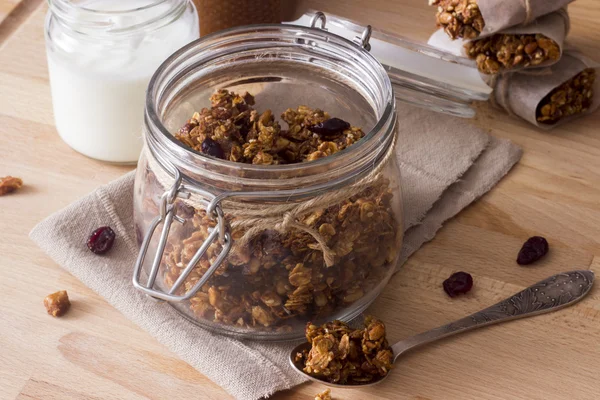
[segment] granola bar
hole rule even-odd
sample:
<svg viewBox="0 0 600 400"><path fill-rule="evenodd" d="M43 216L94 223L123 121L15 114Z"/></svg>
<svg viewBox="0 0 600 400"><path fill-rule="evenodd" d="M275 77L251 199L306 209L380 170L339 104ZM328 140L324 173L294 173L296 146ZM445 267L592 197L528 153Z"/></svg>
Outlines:
<svg viewBox="0 0 600 400"><path fill-rule="evenodd" d="M371 316L367 316L364 323L365 329L352 329L345 323L337 320L320 326L309 323L306 328L306 338L311 345L310 349L296 355L295 362L302 362L304 372L327 382L350 385L367 383L385 376L393 367L393 353L387 341L385 326L383 322Z"/></svg>
<svg viewBox="0 0 600 400"><path fill-rule="evenodd" d="M449 37L454 40L458 38L470 39L474 39L479 36L485 25L483 18L476 0L430 0L429 4L437 6L436 21L438 27L442 27Z"/></svg>
<svg viewBox="0 0 600 400"><path fill-rule="evenodd" d="M496 34L485 38L468 42L464 46L468 57L476 60L479 71L485 74L496 74L502 70L507 70L519 67L537 66L547 61L551 61L558 60L560 56L560 49L557 43L553 40L541 34Z"/></svg>
<svg viewBox="0 0 600 400"><path fill-rule="evenodd" d="M593 88L596 77L596 73L595 69L587 68L549 93L540 103L536 110L536 118L538 122L548 124L553 124L557 122L561 119L587 111L592 105L594 93Z"/></svg>

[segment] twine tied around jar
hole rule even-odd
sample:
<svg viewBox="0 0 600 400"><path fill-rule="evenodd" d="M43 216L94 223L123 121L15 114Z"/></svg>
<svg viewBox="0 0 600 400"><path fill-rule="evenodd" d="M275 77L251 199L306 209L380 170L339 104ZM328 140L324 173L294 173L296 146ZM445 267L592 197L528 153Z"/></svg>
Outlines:
<svg viewBox="0 0 600 400"><path fill-rule="evenodd" d="M301 218L311 213L337 204L365 190L382 177L382 172L388 161L395 153L396 136L394 135L391 143L384 156L367 175L351 185L322 194L301 202L277 204L256 204L228 199L220 201L220 206L228 220L232 231L240 230L244 232L242 236L234 239L234 247L245 248L254 237L267 230L274 230L281 234L285 233L291 228L297 229L310 235L317 243L327 267L335 265L335 251L328 246L325 237L315 229L301 222ZM145 151L148 166L164 189L169 188L173 183L173 179L159 163L146 146ZM202 197L196 194L192 194L188 199L179 199L195 209L203 209Z"/></svg>

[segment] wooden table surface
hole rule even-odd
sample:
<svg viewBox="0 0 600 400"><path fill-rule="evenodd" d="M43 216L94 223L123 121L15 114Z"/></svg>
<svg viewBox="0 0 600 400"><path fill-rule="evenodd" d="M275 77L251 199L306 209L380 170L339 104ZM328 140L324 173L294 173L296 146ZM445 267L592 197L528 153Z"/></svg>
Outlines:
<svg viewBox="0 0 600 400"><path fill-rule="evenodd" d="M0 398L5 399L225 399L230 398L223 390L184 363L45 256L27 237L31 228L44 217L131 169L90 160L72 150L58 138L53 122L43 40L43 19L46 6L39 0L25 0L15 8L16 0L0 0L0 125L0 175L21 176L27 185L19 192L0 199ZM600 112L545 134L521 122L482 108L474 122L499 137L511 139L525 148L523 159L497 187L450 222L403 267L371 309L388 323L392 341L429 329L485 307L545 277L566 270L589 268L600 272ZM600 289L596 288L583 302L559 312L481 330L429 346L406 355L386 383L368 390L333 390L335 399L505 399L574 400L600 398ZM426 6L427 0L368 1L297 2L296 14L309 7L340 14L424 41L433 28L433 10ZM572 29L569 41L591 56L600 59L599 0L579 0L571 6ZM522 241L533 234L547 236L552 251L544 261L527 269L517 266L514 260ZM457 269L473 273L476 288L467 296L450 301L440 290L442 280ZM47 315L41 303L44 296L59 289L68 289L74 305L66 317L57 320ZM275 399L310 399L324 386L310 383L276 395Z"/></svg>

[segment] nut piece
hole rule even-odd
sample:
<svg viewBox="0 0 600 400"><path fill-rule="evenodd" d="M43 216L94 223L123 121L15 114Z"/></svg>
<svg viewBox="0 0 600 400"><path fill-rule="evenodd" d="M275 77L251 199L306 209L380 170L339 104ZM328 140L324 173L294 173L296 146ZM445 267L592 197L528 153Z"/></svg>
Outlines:
<svg viewBox="0 0 600 400"><path fill-rule="evenodd" d="M326 390L316 395L314 400L332 400L331 393L330 389L326 389Z"/></svg>
<svg viewBox="0 0 600 400"><path fill-rule="evenodd" d="M458 38L470 39L474 39L479 36L485 25L484 21L476 0L430 0L428 4L437 6L436 22L438 27L442 27L449 37L454 40Z"/></svg>
<svg viewBox="0 0 600 400"><path fill-rule="evenodd" d="M49 295L44 299L44 305L48 313L54 317L59 317L65 314L69 308L71 304L68 297L67 291L63 290Z"/></svg>
<svg viewBox="0 0 600 400"><path fill-rule="evenodd" d="M539 104L536 110L536 117L537 121L545 124L554 124L564 118L581 113L585 112L592 106L594 93L593 88L596 77L596 70L590 68L584 70L572 78L550 92Z"/></svg>
<svg viewBox="0 0 600 400"><path fill-rule="evenodd" d="M2 196L9 193L19 189L22 187L23 183L22 179L10 176L0 178L0 196Z"/></svg>
<svg viewBox="0 0 600 400"><path fill-rule="evenodd" d="M365 317L365 330L353 330L345 323L338 320L324 324L320 327L309 323L306 328L306 337L311 346L310 350L296 355L296 361L302 361L304 365L303 371L326 382L351 385L367 383L386 375L393 368L393 354L385 336L385 325L374 317L369 316Z"/></svg>
<svg viewBox="0 0 600 400"><path fill-rule="evenodd" d="M560 49L557 43L543 35L539 34L525 34L521 35L501 34L495 34L495 35L466 43L464 47L469 58L476 60L479 71L485 74L497 74L502 69L507 70L519 67L537 66L547 61L559 60L560 55Z"/></svg>

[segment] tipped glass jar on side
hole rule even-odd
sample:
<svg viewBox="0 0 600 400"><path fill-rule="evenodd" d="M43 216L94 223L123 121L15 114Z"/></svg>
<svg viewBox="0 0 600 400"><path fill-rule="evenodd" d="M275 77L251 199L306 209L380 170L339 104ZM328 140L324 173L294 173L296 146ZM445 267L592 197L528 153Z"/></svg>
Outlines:
<svg viewBox="0 0 600 400"><path fill-rule="evenodd" d="M385 69L362 46L322 30L295 26L265 25L232 29L204 37L175 53L157 70L148 87L144 133L145 148L138 164L134 196L135 226L141 250L134 272L133 286L150 296L166 301L187 318L202 326L231 336L267 340L301 339L307 322L318 324L335 319L347 321L359 315L381 292L395 270L402 243L403 227L400 175L395 152L397 124L393 89ZM264 159L238 152L227 147L227 135L245 138L242 150L251 147L250 136L263 146L275 123L279 125L278 137L300 141L291 148L302 148L302 134L324 147L291 162L271 150L276 165L264 165ZM333 118L349 122L334 137L322 134L314 126ZM226 128L207 129L207 119L222 117L234 121ZM242 122L235 117L251 103L245 92L251 93L256 113ZM239 94L238 100L209 102L212 95L226 91ZM196 138L208 136L218 143L220 152L213 153ZM350 143L341 151L327 151L331 144ZM357 141L347 139L359 130L363 133Z"/></svg>

